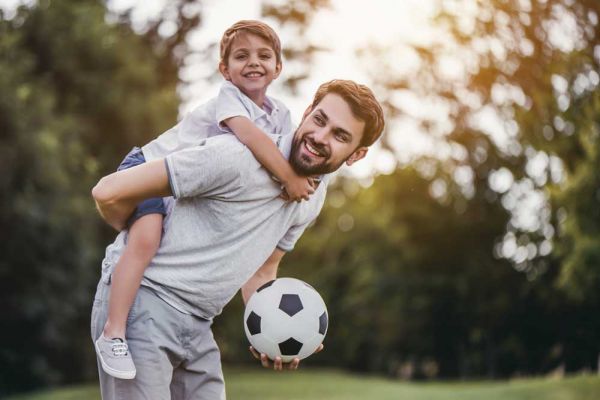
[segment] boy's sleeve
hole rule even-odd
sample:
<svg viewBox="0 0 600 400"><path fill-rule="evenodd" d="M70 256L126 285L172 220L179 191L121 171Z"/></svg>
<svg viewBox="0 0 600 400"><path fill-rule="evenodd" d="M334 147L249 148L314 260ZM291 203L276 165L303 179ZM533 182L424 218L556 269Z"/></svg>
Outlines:
<svg viewBox="0 0 600 400"><path fill-rule="evenodd" d="M225 132L232 132L223 122L226 119L239 116L245 117L251 120L255 120L252 114L252 108L250 104L248 104L249 99L244 96L239 89L230 82L226 81L222 86L217 97L215 118L219 128Z"/></svg>
<svg viewBox="0 0 600 400"><path fill-rule="evenodd" d="M234 192L243 180L241 175L246 171L247 152L241 143L228 135L222 135L205 140L202 144L170 154L165 159L167 174L172 193L175 198L181 198L199 196L226 196Z"/></svg>

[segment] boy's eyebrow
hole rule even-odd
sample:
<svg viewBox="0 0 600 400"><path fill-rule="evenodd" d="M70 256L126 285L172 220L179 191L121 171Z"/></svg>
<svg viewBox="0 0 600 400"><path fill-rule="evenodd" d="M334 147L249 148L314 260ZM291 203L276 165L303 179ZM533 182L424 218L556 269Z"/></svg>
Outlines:
<svg viewBox="0 0 600 400"><path fill-rule="evenodd" d="M259 51L267 51L275 53L274 52L274 50L272 48L268 47L265 47L257 49ZM245 47L234 48L233 52L244 51L249 51L249 49Z"/></svg>
<svg viewBox="0 0 600 400"><path fill-rule="evenodd" d="M351 138L353 137L352 133L341 127L337 126L332 130L337 133L341 133L347 135ZM325 112L321 109L317 109L316 112L319 113L322 118L327 122L329 121L329 118Z"/></svg>

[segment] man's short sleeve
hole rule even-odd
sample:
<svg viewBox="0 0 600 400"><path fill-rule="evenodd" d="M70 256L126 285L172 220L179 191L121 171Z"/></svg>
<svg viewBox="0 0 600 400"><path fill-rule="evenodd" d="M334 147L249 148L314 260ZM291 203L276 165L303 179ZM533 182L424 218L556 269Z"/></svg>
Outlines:
<svg viewBox="0 0 600 400"><path fill-rule="evenodd" d="M242 144L236 139L229 135L219 135L206 140L202 144L170 154L165 159L168 177L172 193L175 198L180 198L198 196L218 196L233 192L240 185L241 175L246 169L247 152Z"/></svg>
<svg viewBox="0 0 600 400"><path fill-rule="evenodd" d="M253 120L252 111L252 107L248 102L249 100L242 94L240 90L231 83L227 81L222 85L217 97L215 118L219 128L226 132L231 132L223 122L224 121L229 118L241 116Z"/></svg>
<svg viewBox="0 0 600 400"><path fill-rule="evenodd" d="M301 224L292 226L286 233L282 239L281 239L277 245L277 248L286 252L293 250L295 244L299 239L302 235L307 227L314 221L312 220Z"/></svg>

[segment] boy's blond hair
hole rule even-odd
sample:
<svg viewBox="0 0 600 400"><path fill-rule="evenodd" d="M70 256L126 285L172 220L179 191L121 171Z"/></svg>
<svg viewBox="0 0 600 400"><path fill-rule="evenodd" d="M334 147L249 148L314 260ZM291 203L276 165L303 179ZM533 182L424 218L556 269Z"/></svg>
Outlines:
<svg viewBox="0 0 600 400"><path fill-rule="evenodd" d="M228 58L230 54L232 44L235 38L240 34L253 34L263 39L269 43L276 55L277 64L282 64L281 45L279 37L271 27L261 21L253 20L242 20L237 22L225 31L220 42L220 54L221 62L226 65L228 64Z"/></svg>
<svg viewBox="0 0 600 400"><path fill-rule="evenodd" d="M321 85L318 89L315 95L311 107L312 111L327 94L332 93L338 94L347 102L351 109L354 116L365 123L363 135L359 146L371 146L380 136L384 127L384 117L382 108L372 92L367 86L356 83L350 80L332 80Z"/></svg>

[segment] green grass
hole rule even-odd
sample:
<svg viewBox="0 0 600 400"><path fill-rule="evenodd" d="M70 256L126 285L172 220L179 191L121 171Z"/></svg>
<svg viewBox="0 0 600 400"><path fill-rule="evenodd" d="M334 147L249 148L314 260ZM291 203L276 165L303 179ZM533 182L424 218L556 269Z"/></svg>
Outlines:
<svg viewBox="0 0 600 400"><path fill-rule="evenodd" d="M552 400L597 400L600 396L600 377L593 375L582 375L561 379L540 378L505 381L477 382L408 383L373 377L359 376L341 372L316 370L291 372L280 372L246 369L227 369L226 375L228 399L261 400L279 399L294 400L298 399L325 400L384 400L388 399L431 400L531 400L535 399ZM87 385L13 397L6 400L100 400L99 392L96 385Z"/></svg>

